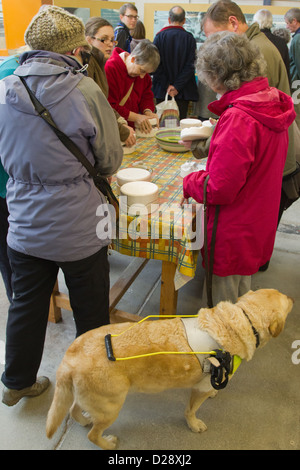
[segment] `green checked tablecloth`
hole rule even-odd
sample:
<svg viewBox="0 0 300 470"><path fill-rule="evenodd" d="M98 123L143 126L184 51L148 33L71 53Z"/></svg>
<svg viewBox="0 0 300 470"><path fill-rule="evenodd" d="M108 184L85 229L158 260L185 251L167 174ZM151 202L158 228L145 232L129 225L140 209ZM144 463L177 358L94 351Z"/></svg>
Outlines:
<svg viewBox="0 0 300 470"><path fill-rule="evenodd" d="M152 171L152 182L159 186L159 199L156 205L152 205L151 214L131 216L127 214L127 209L121 205L120 217L116 237L113 241L112 248L122 254L131 256L172 262L177 265L177 271L175 285L177 289L195 275L197 256L199 249L203 246L202 223L203 206L199 204L186 204L183 208L179 206L182 198L182 178L180 174L182 164L194 158L190 152L180 153L173 153L162 150L156 142L156 138L139 138L137 142L136 149L132 154L124 155L123 163L121 168L125 168L140 165ZM117 191L116 179L114 176L112 185L113 191Z"/></svg>

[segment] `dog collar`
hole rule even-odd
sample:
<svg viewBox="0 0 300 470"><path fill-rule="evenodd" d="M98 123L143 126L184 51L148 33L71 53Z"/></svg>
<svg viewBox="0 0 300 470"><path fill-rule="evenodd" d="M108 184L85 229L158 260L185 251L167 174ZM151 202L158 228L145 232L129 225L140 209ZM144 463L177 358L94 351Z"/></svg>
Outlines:
<svg viewBox="0 0 300 470"><path fill-rule="evenodd" d="M249 317L246 312L245 312L243 308L241 308L242 311L249 322L252 329L254 335L256 339L256 348L258 348L260 344L260 341L258 332L254 326L253 325Z"/></svg>

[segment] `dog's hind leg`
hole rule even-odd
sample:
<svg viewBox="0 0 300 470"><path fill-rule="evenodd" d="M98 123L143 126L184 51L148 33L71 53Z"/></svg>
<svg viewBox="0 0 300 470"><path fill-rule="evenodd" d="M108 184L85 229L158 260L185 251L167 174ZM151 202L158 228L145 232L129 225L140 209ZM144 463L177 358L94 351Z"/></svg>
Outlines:
<svg viewBox="0 0 300 470"><path fill-rule="evenodd" d="M79 405L74 401L74 402L71 408L70 413L71 417L83 426L86 426L92 422L91 417L87 414L89 413L84 413Z"/></svg>
<svg viewBox="0 0 300 470"><path fill-rule="evenodd" d="M103 436L103 432L116 420L127 396L127 389L121 394L117 395L113 395L109 397L102 396L98 396L97 401L94 402L93 406L85 409L90 415L93 426L88 435L89 440L103 449L108 450L113 450L117 444L117 437L111 435Z"/></svg>
<svg viewBox="0 0 300 470"><path fill-rule="evenodd" d="M190 400L186 408L185 413L186 420L189 427L193 432L202 432L206 431L207 427L204 422L196 417L196 413L199 408L206 399L213 395L213 391L212 387L210 383L210 376L204 378L197 387L193 388L191 392Z"/></svg>

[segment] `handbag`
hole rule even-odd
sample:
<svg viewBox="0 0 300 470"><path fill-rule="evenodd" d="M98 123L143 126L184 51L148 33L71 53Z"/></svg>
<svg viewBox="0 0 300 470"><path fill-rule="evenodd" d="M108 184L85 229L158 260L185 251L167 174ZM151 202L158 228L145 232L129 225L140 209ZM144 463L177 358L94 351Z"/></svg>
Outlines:
<svg viewBox="0 0 300 470"><path fill-rule="evenodd" d="M97 188L106 198L109 204L110 204L114 207L117 221L119 217L119 203L107 179L100 174L83 154L77 145L65 134L58 128L47 108L42 105L28 86L24 78L23 77L19 77L26 89L34 106L36 111L53 130L59 139L63 144L81 163L87 170L92 177Z"/></svg>
<svg viewBox="0 0 300 470"><path fill-rule="evenodd" d="M208 254L207 221L207 186L209 178L208 174L204 183L204 195L203 199L204 209L204 257L205 269L206 281L207 303L209 308L213 308L212 289L212 278L213 272L214 254L216 235L217 226L220 207L218 204L216 207L213 228L211 242L210 256L208 260Z"/></svg>
<svg viewBox="0 0 300 470"><path fill-rule="evenodd" d="M166 100L156 105L156 111L159 118L159 127L174 128L179 127L180 123L179 110L178 106L174 97L170 100L168 100L168 93L166 93L165 99Z"/></svg>

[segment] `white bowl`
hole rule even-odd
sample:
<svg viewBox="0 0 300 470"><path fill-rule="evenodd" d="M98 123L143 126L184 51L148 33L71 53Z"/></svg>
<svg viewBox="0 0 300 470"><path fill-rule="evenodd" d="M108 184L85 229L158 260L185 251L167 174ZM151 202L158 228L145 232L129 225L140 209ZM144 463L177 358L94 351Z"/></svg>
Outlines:
<svg viewBox="0 0 300 470"><path fill-rule="evenodd" d="M201 127L202 125L202 121L197 119L189 118L185 118L187 119L182 119L180 122L180 126L183 130L183 128L197 127Z"/></svg>
<svg viewBox="0 0 300 470"><path fill-rule="evenodd" d="M189 128L182 129L181 134L181 140L184 141L191 141L195 140L206 139L210 137L212 135L213 131L213 126L209 127L210 126L202 126L201 128L197 127Z"/></svg>
<svg viewBox="0 0 300 470"><path fill-rule="evenodd" d="M159 190L157 185L151 182L145 181L137 181L131 182L125 184L120 187L121 195L127 196L127 203L128 207L133 205L140 204L146 206L156 202L158 199L158 194Z"/></svg>
<svg viewBox="0 0 300 470"><path fill-rule="evenodd" d="M150 181L151 179L151 174L148 170L140 168L132 167L128 167L130 168L125 168L118 171L116 175L117 179L117 184L120 186L127 183L134 181Z"/></svg>

